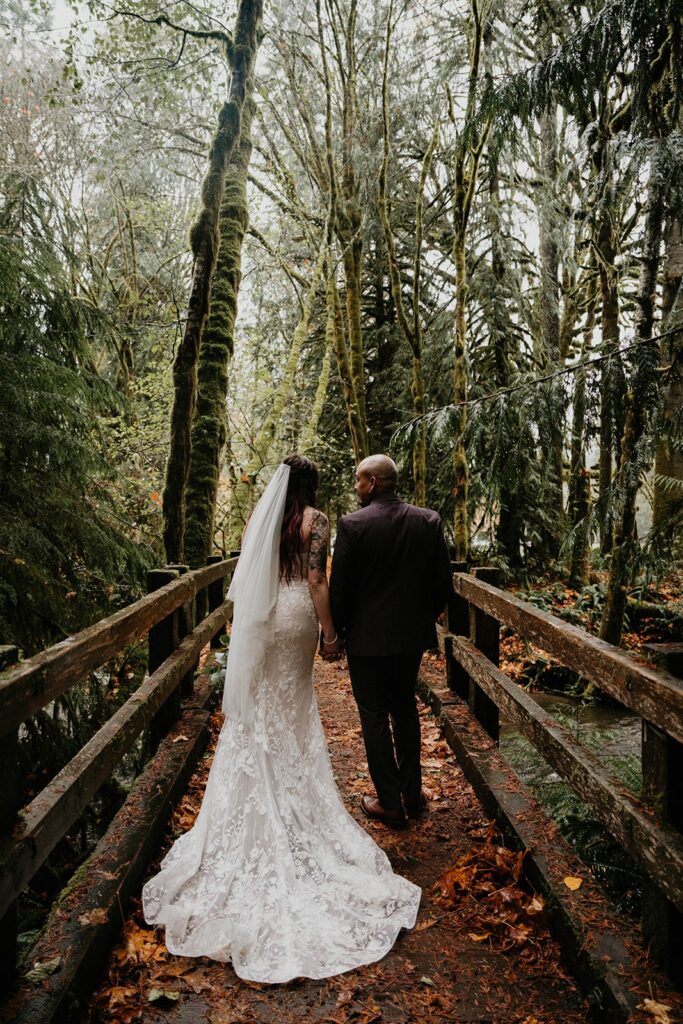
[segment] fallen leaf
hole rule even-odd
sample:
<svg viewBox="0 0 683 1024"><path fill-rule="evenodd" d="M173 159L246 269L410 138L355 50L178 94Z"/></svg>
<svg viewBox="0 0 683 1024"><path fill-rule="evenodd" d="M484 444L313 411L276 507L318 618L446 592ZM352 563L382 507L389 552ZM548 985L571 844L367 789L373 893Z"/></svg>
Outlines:
<svg viewBox="0 0 683 1024"><path fill-rule="evenodd" d="M485 941L486 939L490 937L491 933L489 932L480 933L468 932L468 936L472 941L479 942Z"/></svg>
<svg viewBox="0 0 683 1024"><path fill-rule="evenodd" d="M35 962L31 970L26 973L26 979L32 983L37 983L42 981L54 973L60 967L62 957L58 956L50 960L43 962Z"/></svg>
<svg viewBox="0 0 683 1024"><path fill-rule="evenodd" d="M531 915L542 912L544 909L544 903L543 899L538 896L534 896L526 907L526 912Z"/></svg>
<svg viewBox="0 0 683 1024"><path fill-rule="evenodd" d="M152 988L147 995L148 1002L157 1002L163 1000L174 1002L176 1002L179 998L180 993L177 991L167 990L156 988Z"/></svg>
<svg viewBox="0 0 683 1024"><path fill-rule="evenodd" d="M357 989L355 985L351 985L341 989L336 1002L336 1006L339 1007L350 1004L354 1000Z"/></svg>
<svg viewBox="0 0 683 1024"><path fill-rule="evenodd" d="M204 991L210 990L212 986L206 975L199 971L190 971L183 976L183 982L187 984L195 994L199 994Z"/></svg>
<svg viewBox="0 0 683 1024"><path fill-rule="evenodd" d="M671 1018L669 1014L672 1008L668 1005L647 998L640 1004L636 1007L649 1013L658 1024L671 1024Z"/></svg>
<svg viewBox="0 0 683 1024"><path fill-rule="evenodd" d="M104 991L108 1001L109 1008L120 1005L129 999L137 996L138 992L137 988L130 986L114 986Z"/></svg>
<svg viewBox="0 0 683 1024"><path fill-rule="evenodd" d="M108 919L108 915L106 910L102 908L97 908L78 916L78 923L82 926L88 926L102 924L106 923Z"/></svg>
<svg viewBox="0 0 683 1024"><path fill-rule="evenodd" d="M576 891L581 886L583 879L578 877L570 876L565 876L563 880L565 885L572 891Z"/></svg>
<svg viewBox="0 0 683 1024"><path fill-rule="evenodd" d="M413 930L416 932L424 931L429 929L438 923L438 919L434 918L427 918L416 925Z"/></svg>
<svg viewBox="0 0 683 1024"><path fill-rule="evenodd" d="M419 980L421 985L422 984L429 987L436 988L436 986L432 979L427 976L423 976Z"/></svg>
<svg viewBox="0 0 683 1024"><path fill-rule="evenodd" d="M187 741L189 736L182 734L175 737L172 742L175 744L176 743L182 741Z"/></svg>

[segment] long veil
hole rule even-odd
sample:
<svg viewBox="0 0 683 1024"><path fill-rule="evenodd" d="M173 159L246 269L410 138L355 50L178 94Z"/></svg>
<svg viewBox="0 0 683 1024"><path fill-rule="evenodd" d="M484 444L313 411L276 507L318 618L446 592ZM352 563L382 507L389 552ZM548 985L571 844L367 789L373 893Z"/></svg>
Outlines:
<svg viewBox="0 0 683 1024"><path fill-rule="evenodd" d="M227 596L234 601L233 620L226 669L222 708L227 716L236 718L245 723L253 720L254 700L263 670L266 649L274 634L273 615L277 599L279 571L279 554L280 536L290 471L290 467L282 462L278 467L253 511L244 533L240 557Z"/></svg>

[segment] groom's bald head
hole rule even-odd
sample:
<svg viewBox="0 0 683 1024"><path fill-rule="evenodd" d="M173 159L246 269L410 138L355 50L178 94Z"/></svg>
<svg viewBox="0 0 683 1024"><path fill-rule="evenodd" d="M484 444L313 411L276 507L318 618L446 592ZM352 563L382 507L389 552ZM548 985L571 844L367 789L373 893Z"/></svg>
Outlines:
<svg viewBox="0 0 683 1024"><path fill-rule="evenodd" d="M356 492L362 505L368 504L374 495L395 491L398 483L398 473L396 463L389 457L382 454L369 456L361 461L356 470Z"/></svg>

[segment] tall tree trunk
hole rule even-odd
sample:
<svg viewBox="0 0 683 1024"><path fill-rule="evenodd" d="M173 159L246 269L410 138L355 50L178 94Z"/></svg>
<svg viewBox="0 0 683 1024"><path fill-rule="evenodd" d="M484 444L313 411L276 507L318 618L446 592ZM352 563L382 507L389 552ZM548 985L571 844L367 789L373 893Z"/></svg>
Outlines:
<svg viewBox="0 0 683 1024"><path fill-rule="evenodd" d="M468 373L466 351L466 313L469 289L467 276L466 247L468 224L476 187L480 160L489 130L488 124L475 140L467 140L463 130L457 140L453 169L454 182L453 215L454 232L452 254L456 280L455 291L453 398L456 411L455 423L456 437L453 456L454 492L454 535L455 557L457 561L466 561L469 553L469 530L468 497L469 471L464 435L467 424ZM484 28L479 0L470 0L471 22L471 34L468 39L469 65L468 88L464 127L470 130L476 109L477 91L484 36ZM451 120L455 123L452 101L449 92L449 109Z"/></svg>
<svg viewBox="0 0 683 1024"><path fill-rule="evenodd" d="M355 197L355 182L352 155L352 141L355 112L354 41L357 2L352 0L345 33L349 66L346 74L342 75L345 84L343 116L344 148L343 195L340 200L335 163L332 133L332 94L321 13L321 0L315 0L318 37L325 89L325 157L327 166L328 198L328 213L326 231L326 332L332 332L332 340L341 382L351 440L356 460L360 461L369 454L365 414L364 371L361 326L361 278L362 246L360 213ZM346 342L341 304L337 287L332 244L335 231L342 247L342 261L345 273L347 319L350 342ZM350 217L343 200L350 206Z"/></svg>
<svg viewBox="0 0 683 1024"><path fill-rule="evenodd" d="M618 277L616 266L616 246L615 229L608 209L602 213L596 245L598 257L601 295L601 321L602 349L604 354L613 353L612 357L601 364L600 401L598 498L602 506L600 548L602 555L608 554L612 549L613 523L608 513L609 493L612 482L613 455L615 443L616 397L617 383L622 376L621 358L617 351L620 339Z"/></svg>
<svg viewBox="0 0 683 1024"><path fill-rule="evenodd" d="M495 375L495 389L508 388L512 380L511 345L514 329L508 310L507 269L501 242L500 194L497 160L489 154L487 219L491 248L492 297L485 305L485 314L494 355ZM499 514L496 529L496 547L512 571L520 569L522 534L516 474L504 472L499 489ZM515 441L514 433L518 427L513 406L507 403L504 427L510 451Z"/></svg>
<svg viewBox="0 0 683 1024"><path fill-rule="evenodd" d="M368 455L367 436L364 422L361 416L354 379L351 369L348 349L344 329L344 320L341 303L334 275L334 270L331 266L332 261L328 257L328 264L326 284L326 297L327 309L326 330L332 332L332 341L342 388L342 392L349 428L349 432L356 462L360 462Z"/></svg>
<svg viewBox="0 0 683 1024"><path fill-rule="evenodd" d="M363 433L367 436L367 427L365 393L365 378L361 315L362 271L362 253L363 245L360 215L354 214L347 229L338 234L343 248L342 261L344 272L344 293L348 334L349 366L356 397L357 413L362 426ZM367 451L367 439L364 446Z"/></svg>
<svg viewBox="0 0 683 1024"><path fill-rule="evenodd" d="M586 414L586 371L583 367L576 373L572 406L572 422L569 489L569 515L574 534L572 545L570 571L568 581L570 587L581 589L589 583L589 544L590 540L588 518L590 510L590 476L586 464L584 437ZM586 316L580 357L583 362L591 350L595 319L597 277L593 276L588 285Z"/></svg>
<svg viewBox="0 0 683 1024"><path fill-rule="evenodd" d="M247 177L252 148L251 133L254 105L251 95L253 88L253 75L249 78L241 125L240 142L229 163L221 206L219 251L212 281L210 310L202 338L199 356L196 410L191 432L191 453L187 487L185 557L191 567L203 566L212 551L216 504L222 452L227 436L226 403L228 380L228 367L234 351L234 330L241 273L242 245L248 222L247 193Z"/></svg>
<svg viewBox="0 0 683 1024"><path fill-rule="evenodd" d="M415 226L415 252L413 264L412 318L407 317L403 299L403 282L397 256L394 236L390 221L387 193L387 181L390 150L388 96L388 69L391 38L393 1L388 10L382 86L383 155L378 184L378 205L387 251L391 292L401 333L411 352L412 377L411 381L412 415L417 421L425 414L425 393L422 366L422 325L420 307L421 258L422 252L424 191L438 137L438 121L433 130L432 136L423 159L416 201ZM415 504L423 508L426 504L427 450L426 428L423 421L417 425L412 446L413 494Z"/></svg>
<svg viewBox="0 0 683 1024"><path fill-rule="evenodd" d="M454 342L453 402L456 408L456 439L453 460L454 482L454 530L455 560L466 561L469 551L468 489L469 479L469 470L464 437L467 421L468 377L466 355L466 311L468 292L465 251L466 232L459 226L455 232L452 257L455 269L456 283L456 298ZM461 210L463 199L462 174L456 173L455 207Z"/></svg>
<svg viewBox="0 0 683 1024"><path fill-rule="evenodd" d="M683 233L680 219L671 217L667 228L666 255L662 293L662 324L665 331L678 327L680 331L662 342L661 359L663 366L670 367L666 380L662 413L662 439L658 444L655 461L654 502L653 517L655 527L663 527L669 519L675 506L679 509L683 499L683 449L680 442L674 444L665 436L675 429L675 423L683 408ZM680 420L677 428L680 434Z"/></svg>
<svg viewBox="0 0 683 1024"><path fill-rule="evenodd" d="M559 255L557 239L557 220L554 195L557 183L557 143L556 110L554 103L540 118L540 133L542 172L546 194L541 194L539 213L539 231L541 274L540 314L543 361L547 372L561 369L559 294ZM545 545L550 558L557 559L562 541L564 515L562 481L563 415L562 411L563 399L562 388L557 380L548 383L550 398L549 450L541 453L547 495L546 514L549 525L545 532Z"/></svg>
<svg viewBox="0 0 683 1024"><path fill-rule="evenodd" d="M171 563L184 559L185 493L190 460L191 426L196 401L196 368L203 329L209 311L211 282L218 249L220 211L227 165L239 141L243 108L249 79L252 73L257 45L257 35L262 13L262 0L240 0L237 13L232 56L232 72L228 99L219 113L218 126L209 151L209 166L202 185L202 207L191 233L191 244L194 260L192 279L185 330L173 366L174 399L171 420L171 445L167 464L163 498L163 533L166 556Z"/></svg>
<svg viewBox="0 0 683 1024"><path fill-rule="evenodd" d="M630 575L630 565L637 541L635 537L636 502L642 472L636 465L639 445L657 398L657 370L658 356L656 345L641 345L634 353L635 371L627 394L625 423L621 446L621 457L617 482L620 500L612 550L606 596L600 626L600 638L614 644L620 643ZM664 209L665 178L663 160L658 149L653 156L650 171L649 194L637 300L636 339L645 340L652 337L655 312L657 280Z"/></svg>
<svg viewBox="0 0 683 1024"><path fill-rule="evenodd" d="M334 330L334 323L330 324L330 316L327 312L324 336L324 352L314 399L309 418L301 435L301 439L298 445L297 450L304 454L308 452L314 447L319 423L321 418L327 394L331 372L331 359L334 346L333 334Z"/></svg>

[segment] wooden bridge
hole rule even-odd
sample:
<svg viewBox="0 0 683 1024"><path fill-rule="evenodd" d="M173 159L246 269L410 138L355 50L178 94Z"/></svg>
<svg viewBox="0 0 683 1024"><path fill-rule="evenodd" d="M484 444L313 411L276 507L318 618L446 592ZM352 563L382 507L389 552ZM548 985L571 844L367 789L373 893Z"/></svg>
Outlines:
<svg viewBox="0 0 683 1024"><path fill-rule="evenodd" d="M498 822L512 848L523 850L526 882L542 895L567 963L589 1000L595 1021L656 1020L642 1009L648 996L676 1008L683 1002L683 910L683 682L665 667L647 667L625 653L497 588L496 571L454 565L454 596L439 638L446 659L424 665L419 688L487 814ZM179 565L150 572L147 596L71 638L0 673L0 961L5 999L1 1019L39 1024L57 1019L78 1020L121 928L128 902L139 892L172 806L179 800L206 746L213 691L207 676L195 676L200 653L208 646L217 647L232 612L224 588L238 560L214 558L206 568L191 572ZM642 796L626 792L598 758L498 668L500 628L506 626L591 682L642 719ZM633 922L619 917L532 796L523 788L497 746L500 716L527 738L633 859L643 872L642 941L634 934ZM23 723L129 646L148 636L148 675L128 700L26 807L21 807L18 751ZM152 754L100 843L63 890L23 967L17 968L17 900L133 746L144 737ZM569 888L566 879L583 878L580 888Z"/></svg>

